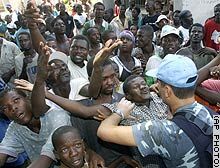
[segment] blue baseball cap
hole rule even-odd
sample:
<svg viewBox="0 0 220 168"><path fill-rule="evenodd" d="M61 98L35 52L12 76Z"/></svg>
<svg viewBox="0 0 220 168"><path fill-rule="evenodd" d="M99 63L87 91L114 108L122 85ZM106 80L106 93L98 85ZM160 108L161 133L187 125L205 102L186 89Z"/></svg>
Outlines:
<svg viewBox="0 0 220 168"><path fill-rule="evenodd" d="M198 77L196 65L194 63L190 58L184 56L173 54L168 54L162 61L158 68L156 69L150 70L150 73L149 71L148 76L156 77L158 79L172 86L179 88L187 88L195 86Z"/></svg>

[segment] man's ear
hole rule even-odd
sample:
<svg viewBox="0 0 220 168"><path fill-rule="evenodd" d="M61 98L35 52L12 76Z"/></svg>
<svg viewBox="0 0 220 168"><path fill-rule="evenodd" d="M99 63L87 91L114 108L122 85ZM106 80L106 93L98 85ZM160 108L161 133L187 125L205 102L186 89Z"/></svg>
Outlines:
<svg viewBox="0 0 220 168"><path fill-rule="evenodd" d="M165 96L166 98L170 98L173 94L173 90L172 89L169 85L165 85Z"/></svg>

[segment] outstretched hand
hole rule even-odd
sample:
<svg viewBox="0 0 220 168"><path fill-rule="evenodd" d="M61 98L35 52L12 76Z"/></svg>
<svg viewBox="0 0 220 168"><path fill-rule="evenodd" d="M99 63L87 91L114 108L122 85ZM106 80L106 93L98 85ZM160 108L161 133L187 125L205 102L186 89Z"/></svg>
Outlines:
<svg viewBox="0 0 220 168"><path fill-rule="evenodd" d="M44 17L41 15L40 14L40 10L37 8L36 3L34 0L30 0L27 4L27 7L24 13L26 18L27 18L28 23L28 27L31 28L38 26L35 24L42 22L41 19L42 18Z"/></svg>
<svg viewBox="0 0 220 168"><path fill-rule="evenodd" d="M31 92L32 92L33 88L33 84L23 79L15 79L14 82L15 86L16 84L15 88L25 90Z"/></svg>
<svg viewBox="0 0 220 168"><path fill-rule="evenodd" d="M118 39L119 40L116 40L113 44L113 40L111 39L106 42L104 47L95 55L95 60L94 58L93 64L94 66L98 66L103 63L106 58L111 54L113 50L121 44L122 44L122 41Z"/></svg>
<svg viewBox="0 0 220 168"><path fill-rule="evenodd" d="M44 80L46 80L50 71L52 70L52 66L54 65L49 66L48 63L48 62L50 55L50 50L48 46L42 42L40 42L39 54L38 65L38 71L37 75L38 79L39 77Z"/></svg>

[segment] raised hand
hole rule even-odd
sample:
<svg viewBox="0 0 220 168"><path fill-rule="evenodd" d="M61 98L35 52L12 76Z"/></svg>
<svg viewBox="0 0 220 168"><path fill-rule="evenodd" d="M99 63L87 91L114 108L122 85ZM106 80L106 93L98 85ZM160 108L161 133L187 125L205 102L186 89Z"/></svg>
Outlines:
<svg viewBox="0 0 220 168"><path fill-rule="evenodd" d="M23 79L15 79L14 82L15 86L16 84L15 88L25 90L31 92L33 89L33 84Z"/></svg>
<svg viewBox="0 0 220 168"><path fill-rule="evenodd" d="M118 39L119 40L117 40L113 43L112 44L113 40L111 39L106 42L104 47L95 55L95 60L94 58L93 64L94 66L98 66L103 63L104 60L111 54L113 50L121 44L122 44L122 41Z"/></svg>
<svg viewBox="0 0 220 168"><path fill-rule="evenodd" d="M40 42L39 56L38 63L38 71L37 75L38 79L40 76L40 79L46 80L50 71L53 69L51 68L53 67L50 67L54 65L49 66L48 63L48 62L50 55L50 50L48 46L42 42Z"/></svg>

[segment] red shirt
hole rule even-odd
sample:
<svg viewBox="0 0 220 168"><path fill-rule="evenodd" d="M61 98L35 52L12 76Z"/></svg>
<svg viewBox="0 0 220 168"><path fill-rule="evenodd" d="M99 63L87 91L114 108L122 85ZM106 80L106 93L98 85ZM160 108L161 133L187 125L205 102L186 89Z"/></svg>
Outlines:
<svg viewBox="0 0 220 168"><path fill-rule="evenodd" d="M205 23L204 28L205 28L204 43L205 46L208 47L215 49L216 51L220 51L220 23L216 23L214 20L214 18L212 19L210 19Z"/></svg>

